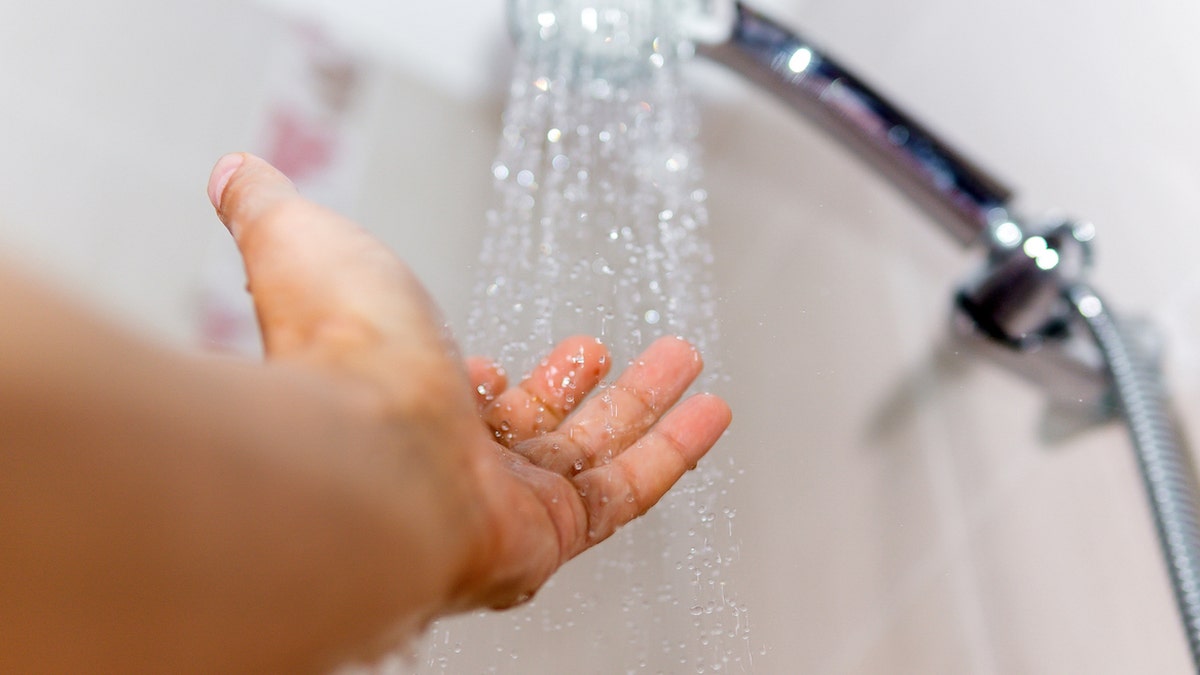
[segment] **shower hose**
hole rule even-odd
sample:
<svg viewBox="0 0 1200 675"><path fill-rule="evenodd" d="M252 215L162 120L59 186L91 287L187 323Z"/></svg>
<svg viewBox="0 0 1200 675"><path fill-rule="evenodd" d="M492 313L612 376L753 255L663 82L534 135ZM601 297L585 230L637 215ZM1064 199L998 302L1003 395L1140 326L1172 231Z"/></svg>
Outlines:
<svg viewBox="0 0 1200 675"><path fill-rule="evenodd" d="M1197 503L1197 485L1193 465L1183 445L1171 414L1158 365L1128 334L1096 293L1085 285L1078 285L1068 290L1068 297L1075 310L1084 320L1102 352L1111 376L1116 402L1129 430L1137 461L1148 495L1177 604L1181 614L1194 667L1200 674L1200 510Z"/></svg>

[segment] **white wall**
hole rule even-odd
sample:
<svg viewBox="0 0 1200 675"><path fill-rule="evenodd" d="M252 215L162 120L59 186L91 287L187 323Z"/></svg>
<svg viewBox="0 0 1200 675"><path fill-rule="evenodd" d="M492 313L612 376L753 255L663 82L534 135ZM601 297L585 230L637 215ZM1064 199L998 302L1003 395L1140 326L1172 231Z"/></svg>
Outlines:
<svg viewBox="0 0 1200 675"><path fill-rule="evenodd" d="M1037 434L1043 409L1039 392L944 345L944 324L951 288L975 263L827 139L732 78L710 73L704 81L704 137L730 398L737 422L711 461L735 460L744 473L731 488L741 555L730 584L752 612L751 648L757 673L937 673L1184 672L1188 661L1133 463L1120 428L1103 428L1051 445ZM1016 186L1030 210L1060 206L1099 225L1097 282L1120 307L1157 320L1170 340L1167 367L1188 427L1200 424L1200 272L1191 258L1200 247L1200 132L1200 5L1173 0L1118 4L1070 0L1002 2L777 0L772 6ZM6 254L27 261L125 321L184 345L193 341L200 274L211 247L228 247L203 193L208 169L221 153L254 144L268 75L262 56L281 40L279 24L260 10L235 0L108 0L59 2L0 2L0 241ZM373 142L356 214L410 260L452 317L464 318L506 76L503 26L491 37L465 32L470 51L438 40L370 70L371 98L363 120ZM567 666L572 638L534 632L516 647L523 657L462 666L463 671L612 673L627 665L619 658ZM399 37L454 25L455 4L397 28ZM426 66L431 54L458 65L436 72ZM686 618L660 630L687 633ZM477 64L480 39L493 58Z"/></svg>

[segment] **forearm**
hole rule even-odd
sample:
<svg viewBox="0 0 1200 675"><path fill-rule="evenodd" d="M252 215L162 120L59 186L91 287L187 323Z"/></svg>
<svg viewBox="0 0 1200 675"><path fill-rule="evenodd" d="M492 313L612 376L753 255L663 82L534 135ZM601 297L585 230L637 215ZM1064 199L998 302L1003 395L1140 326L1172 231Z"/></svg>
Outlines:
<svg viewBox="0 0 1200 675"><path fill-rule="evenodd" d="M444 601L463 551L445 512L424 467L384 435L367 405L359 405L351 387L299 369L189 358L143 344L1 270L0 285L12 327L0 336L0 638L0 672L87 671L301 672L327 667L349 647L367 648L401 619L426 620Z"/></svg>

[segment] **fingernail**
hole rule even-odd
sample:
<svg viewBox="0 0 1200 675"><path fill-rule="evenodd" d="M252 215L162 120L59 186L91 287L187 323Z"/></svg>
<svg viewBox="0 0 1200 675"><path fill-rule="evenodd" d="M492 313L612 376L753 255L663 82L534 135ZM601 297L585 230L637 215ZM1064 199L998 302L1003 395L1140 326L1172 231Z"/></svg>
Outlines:
<svg viewBox="0 0 1200 675"><path fill-rule="evenodd" d="M245 160L245 155L241 153L234 153L223 156L213 168L208 187L208 193L211 202L215 208L219 209L225 188L233 174L242 166Z"/></svg>

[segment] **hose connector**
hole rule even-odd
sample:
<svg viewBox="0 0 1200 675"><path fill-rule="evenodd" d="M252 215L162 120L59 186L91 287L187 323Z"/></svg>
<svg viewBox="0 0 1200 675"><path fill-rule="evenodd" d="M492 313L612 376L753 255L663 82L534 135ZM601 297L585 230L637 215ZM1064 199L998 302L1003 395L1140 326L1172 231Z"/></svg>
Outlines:
<svg viewBox="0 0 1200 675"><path fill-rule="evenodd" d="M1092 262L1091 242L1094 237L1094 228L1090 224L1067 221L1053 222L1025 230L1014 219L1003 218L992 224L988 260L981 273L961 287L956 296L956 305L989 337L1013 348L1028 349L1049 338L1061 335L1071 315L1071 308L1064 296L1064 290L1082 279Z"/></svg>

